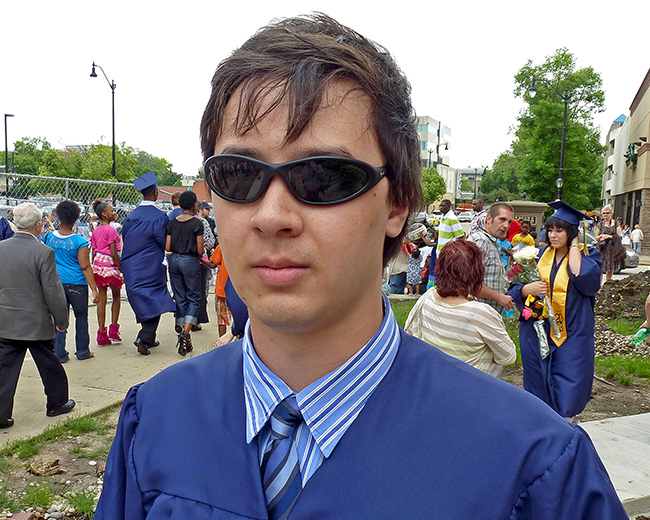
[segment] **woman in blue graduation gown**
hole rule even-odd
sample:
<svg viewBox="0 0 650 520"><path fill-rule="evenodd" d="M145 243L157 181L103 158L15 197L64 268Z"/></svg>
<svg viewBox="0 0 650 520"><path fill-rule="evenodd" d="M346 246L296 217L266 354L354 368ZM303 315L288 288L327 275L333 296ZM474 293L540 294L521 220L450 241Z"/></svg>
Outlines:
<svg viewBox="0 0 650 520"><path fill-rule="evenodd" d="M135 314L137 322L142 324L142 328L135 343L140 354L148 355L150 346L156 346L155 335L160 316L165 313L175 311L175 304L167 289L167 277L166 268L163 264L165 253L166 228L169 221L167 215L154 205L158 192L156 185L157 180L152 171L133 181L136 186L143 194L144 200L125 219L122 230L123 244L121 263L126 285L126 289L129 302Z"/></svg>
<svg viewBox="0 0 650 520"><path fill-rule="evenodd" d="M549 294L560 333L559 339L554 336L547 319L544 326L548 340L548 354L544 356L540 351L540 340L534 325L536 320L520 318L519 338L524 374L524 388L544 401L563 417L569 419L583 411L590 398L594 371L594 308L595 296L600 287L600 253L594 249L586 249L579 242L578 226L584 215L562 201L557 201L548 204L558 210L545 223L549 245L540 251L537 265L544 281L527 284L513 284L509 292L521 314L529 295Z"/></svg>

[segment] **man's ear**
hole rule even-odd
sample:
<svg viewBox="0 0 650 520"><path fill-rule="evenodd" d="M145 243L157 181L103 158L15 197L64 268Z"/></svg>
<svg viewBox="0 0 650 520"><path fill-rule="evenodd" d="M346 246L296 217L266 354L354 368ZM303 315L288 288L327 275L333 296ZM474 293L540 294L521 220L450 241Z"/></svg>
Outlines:
<svg viewBox="0 0 650 520"><path fill-rule="evenodd" d="M409 215L409 211L408 207L396 206L391 206L390 211L386 225L385 232L386 236L393 238L399 236Z"/></svg>

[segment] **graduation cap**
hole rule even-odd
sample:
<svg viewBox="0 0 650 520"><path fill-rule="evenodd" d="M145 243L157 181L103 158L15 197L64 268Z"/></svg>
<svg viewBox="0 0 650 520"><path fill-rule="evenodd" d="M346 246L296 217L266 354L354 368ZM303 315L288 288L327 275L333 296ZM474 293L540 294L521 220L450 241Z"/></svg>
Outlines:
<svg viewBox="0 0 650 520"><path fill-rule="evenodd" d="M547 203L548 205L556 210L552 216L568 223L577 228L579 227L580 222L586 219L592 221L592 217L588 216L577 210L563 201L559 200L551 202Z"/></svg>
<svg viewBox="0 0 650 520"><path fill-rule="evenodd" d="M589 216L584 214L561 200L557 200L552 202L547 203L548 205L556 210L552 216L570 224L576 228L580 229L580 222L584 223L583 224L581 232L584 242L584 246L583 250L586 256L590 256L587 245L586 232L584 220L594 220Z"/></svg>
<svg viewBox="0 0 650 520"><path fill-rule="evenodd" d="M158 180L156 174L152 171L150 171L145 174L133 180L133 183L136 189L144 195L151 193L157 186Z"/></svg>

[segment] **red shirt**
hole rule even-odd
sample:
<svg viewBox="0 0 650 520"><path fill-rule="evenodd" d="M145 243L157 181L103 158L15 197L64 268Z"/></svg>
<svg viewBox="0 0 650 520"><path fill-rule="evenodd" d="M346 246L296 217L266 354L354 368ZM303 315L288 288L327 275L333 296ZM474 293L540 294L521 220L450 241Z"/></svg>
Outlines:
<svg viewBox="0 0 650 520"><path fill-rule="evenodd" d="M521 226L519 222L515 219L514 219L511 224L508 231L508 241L512 242L512 238L517 234L521 232Z"/></svg>

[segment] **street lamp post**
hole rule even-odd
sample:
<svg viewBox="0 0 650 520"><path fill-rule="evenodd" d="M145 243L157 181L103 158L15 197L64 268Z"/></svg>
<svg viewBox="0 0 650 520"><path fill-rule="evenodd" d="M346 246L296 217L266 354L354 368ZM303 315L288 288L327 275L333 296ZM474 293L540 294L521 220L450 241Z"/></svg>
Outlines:
<svg viewBox="0 0 650 520"><path fill-rule="evenodd" d="M429 149L428 151L429 157L428 163L428 167L431 167L431 156L433 153L433 149Z"/></svg>
<svg viewBox="0 0 650 520"><path fill-rule="evenodd" d="M564 181L562 177L560 176L557 180L556 178L557 195L557 199L555 200L561 200L562 190L563 185Z"/></svg>
<svg viewBox="0 0 650 520"><path fill-rule="evenodd" d="M557 200L562 200L562 187L564 182L563 178L564 162L567 119L568 106L570 99L570 93L566 90L562 93L550 82L542 78L537 78L533 77L532 84L529 90L529 94L531 97L535 97L536 91L536 82L542 82L549 86L561 97L564 104L563 120L561 146L560 157L559 177L556 181L557 191Z"/></svg>
<svg viewBox="0 0 650 520"><path fill-rule="evenodd" d="M5 161L4 159L5 167L5 173L8 173L8 147L7 118L11 117L15 117L14 116L13 114L4 114L4 120L5 142ZM8 179L7 182L8 184Z"/></svg>
<svg viewBox="0 0 650 520"><path fill-rule="evenodd" d="M440 159L440 155L439 151L440 147L444 145L444 150L448 150L448 142L443 142L445 143L437 143L436 146L436 154L437 160L434 165L435 169L439 163L441 163Z"/></svg>
<svg viewBox="0 0 650 520"><path fill-rule="evenodd" d="M437 160L434 163L434 168L438 169L437 168L440 161L440 152L439 154L440 147L444 145L444 149L448 151L448 142L444 142L442 143L440 142L441 126L441 122L439 122L438 130L437 134L436 155ZM429 150L429 154L431 155L432 151L433 150Z"/></svg>
<svg viewBox="0 0 650 520"><path fill-rule="evenodd" d="M98 77L94 68L99 67L106 79L112 92L112 142L113 140L112 149L112 173L113 177L116 177L116 155L115 132L115 91L116 85L114 81L109 81L102 67L97 65L93 61L92 67L92 71L89 77Z"/></svg>

